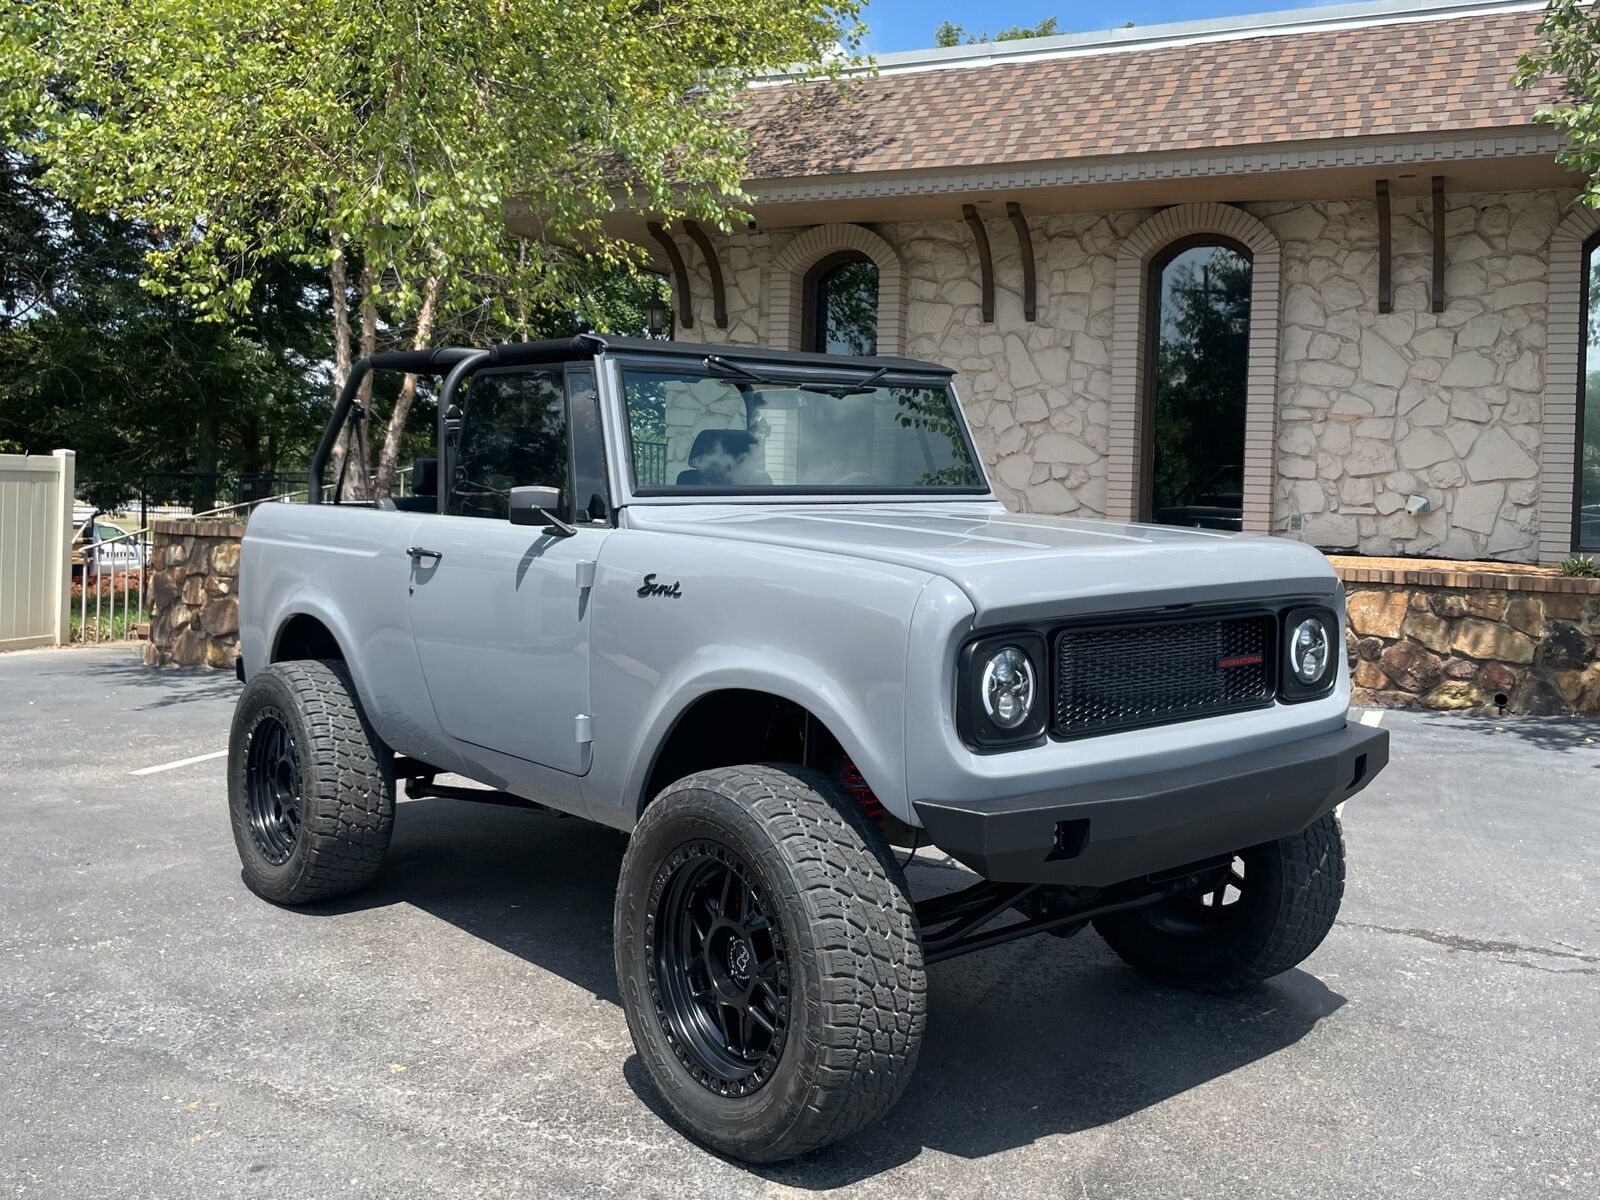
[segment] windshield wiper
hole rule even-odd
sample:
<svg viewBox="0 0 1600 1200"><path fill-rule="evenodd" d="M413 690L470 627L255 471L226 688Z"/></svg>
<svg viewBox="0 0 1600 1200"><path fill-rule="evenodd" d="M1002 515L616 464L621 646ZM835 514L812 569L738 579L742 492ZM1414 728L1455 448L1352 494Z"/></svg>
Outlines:
<svg viewBox="0 0 1600 1200"><path fill-rule="evenodd" d="M876 369L858 381L834 384L822 382L800 382L778 379L762 375L718 355L707 355L703 364L710 370L737 375L754 383L765 385L781 385L804 391L823 394L838 398L868 393L873 390L876 383L887 375L891 369L887 366Z"/></svg>
<svg viewBox="0 0 1600 1200"><path fill-rule="evenodd" d="M833 384L818 383L797 385L798 389L826 394L838 398L869 393L874 390L877 382L888 374L889 368L883 366L860 380L851 383Z"/></svg>
<svg viewBox="0 0 1600 1200"><path fill-rule="evenodd" d="M708 355L702 363L710 370L736 374L753 382L763 384L770 384L777 381L764 377L718 355Z"/></svg>

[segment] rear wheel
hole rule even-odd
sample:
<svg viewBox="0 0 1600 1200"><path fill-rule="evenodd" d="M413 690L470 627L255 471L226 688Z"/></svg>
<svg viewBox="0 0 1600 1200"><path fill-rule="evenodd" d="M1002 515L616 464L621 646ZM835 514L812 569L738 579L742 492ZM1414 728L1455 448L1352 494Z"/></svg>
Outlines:
<svg viewBox="0 0 1600 1200"><path fill-rule="evenodd" d="M1095 918L1095 928L1117 955L1143 973L1161 982L1205 991L1230 991L1250 987L1297 965L1319 946L1333 926L1344 891L1344 845L1337 817L1331 812L1299 834L1243 851L1199 889L1143 907Z"/></svg>
<svg viewBox="0 0 1600 1200"><path fill-rule="evenodd" d="M232 827L246 885L262 897L280 904L297 904L349 894L370 882L381 865L392 831L395 793L392 757L365 717L343 662L306 660L275 664L256 674L245 687L235 710L229 750L229 804Z"/></svg>
<svg viewBox="0 0 1600 1200"><path fill-rule="evenodd" d="M790 1158L843 1138L882 1116L902 1094L917 1057L925 1019L925 978L916 924L901 875L880 833L855 804L820 773L787 766L743 766L704 772L675 783L650 805L635 830L623 862L616 909L616 964L625 1013L641 1062L675 1119L695 1138L723 1153L752 1162Z"/></svg>

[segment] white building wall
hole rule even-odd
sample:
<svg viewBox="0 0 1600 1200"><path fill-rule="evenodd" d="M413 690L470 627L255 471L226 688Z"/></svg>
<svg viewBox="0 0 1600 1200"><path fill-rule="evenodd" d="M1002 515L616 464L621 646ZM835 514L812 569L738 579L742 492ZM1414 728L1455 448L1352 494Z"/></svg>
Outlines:
<svg viewBox="0 0 1600 1200"><path fill-rule="evenodd" d="M1325 548L1355 548L1373 554L1397 553L1532 561L1537 557L1540 438L1550 237L1571 200L1567 194L1538 192L1447 197L1445 312L1431 313L1432 238L1430 197L1399 197L1392 202L1394 312L1380 315L1377 302L1377 230L1375 205L1362 201L1246 206L1280 236L1283 251L1284 307L1280 356L1276 525ZM1411 494L1427 497L1433 510L1418 518L1404 511Z"/></svg>
<svg viewBox="0 0 1600 1200"><path fill-rule="evenodd" d="M1379 315L1376 205L1368 200L1242 204L1282 241L1282 288L1274 529L1328 549L1530 561L1537 559L1540 423L1550 238L1573 199L1571 192L1447 195L1446 312L1429 312L1432 263L1431 198L1402 196L1392 200L1394 312ZM961 220L873 225L902 258L906 271L907 354L952 365L977 442L1002 500L1018 511L1095 516L1105 513L1116 250L1154 209L1031 218L1040 289L1037 321L1023 320L1017 243L1007 220L987 220L996 278L995 321L981 321L978 260L970 232ZM708 276L692 243L678 239L693 276L697 325L678 334L686 340L770 345L772 258L800 231L742 232L715 237L728 285L729 330L713 326ZM1404 511L1408 495L1425 495L1433 511L1416 518Z"/></svg>

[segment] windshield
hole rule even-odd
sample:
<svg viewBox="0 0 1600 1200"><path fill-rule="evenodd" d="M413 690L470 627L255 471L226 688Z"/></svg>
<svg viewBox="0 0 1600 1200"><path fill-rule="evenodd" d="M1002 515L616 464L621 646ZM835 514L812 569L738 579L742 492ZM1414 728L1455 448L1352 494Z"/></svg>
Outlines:
<svg viewBox="0 0 1600 1200"><path fill-rule="evenodd" d="M625 368L623 373L635 491L642 495L672 495L791 492L804 493L987 492L946 384L931 382L908 385L874 384L869 377L767 379L734 367L728 373Z"/></svg>

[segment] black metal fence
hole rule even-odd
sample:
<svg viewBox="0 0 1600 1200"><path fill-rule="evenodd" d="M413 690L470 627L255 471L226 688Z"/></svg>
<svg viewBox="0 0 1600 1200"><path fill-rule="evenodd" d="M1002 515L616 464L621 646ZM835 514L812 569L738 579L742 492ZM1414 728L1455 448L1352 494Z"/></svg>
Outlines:
<svg viewBox="0 0 1600 1200"><path fill-rule="evenodd" d="M667 442L663 441L649 441L635 440L632 445L637 487L665 486Z"/></svg>
<svg viewBox="0 0 1600 1200"><path fill-rule="evenodd" d="M209 511L222 506L241 505L282 496L292 496L305 491L308 477L306 473L169 472L148 474L141 479L139 489L140 527L148 525L150 515L182 516Z"/></svg>

